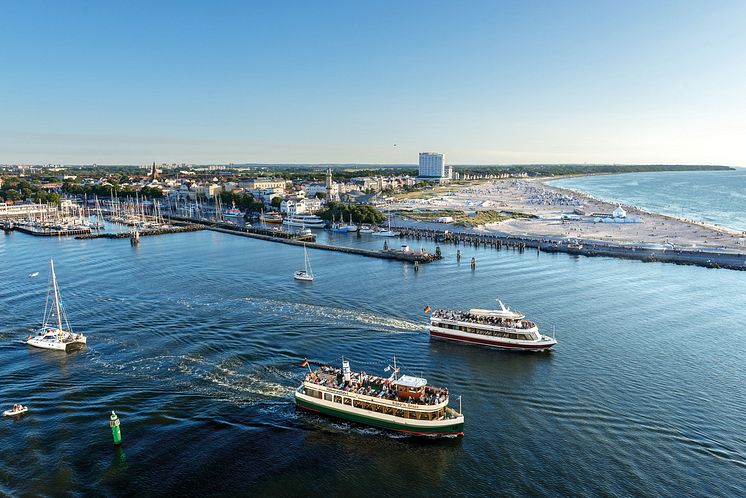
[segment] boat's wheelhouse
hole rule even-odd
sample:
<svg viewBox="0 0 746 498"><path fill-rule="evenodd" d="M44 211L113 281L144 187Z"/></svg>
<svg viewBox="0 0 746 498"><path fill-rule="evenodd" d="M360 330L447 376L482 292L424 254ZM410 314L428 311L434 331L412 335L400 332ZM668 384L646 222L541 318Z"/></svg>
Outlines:
<svg viewBox="0 0 746 498"><path fill-rule="evenodd" d="M403 375L392 383L396 388L397 394L400 400L418 400L424 397L427 380L423 378L414 377L406 375Z"/></svg>

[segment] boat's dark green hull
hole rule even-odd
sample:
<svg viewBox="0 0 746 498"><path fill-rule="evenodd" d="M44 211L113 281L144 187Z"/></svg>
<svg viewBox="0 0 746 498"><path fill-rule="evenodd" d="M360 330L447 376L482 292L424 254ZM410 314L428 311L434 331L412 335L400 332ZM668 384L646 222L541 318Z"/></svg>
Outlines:
<svg viewBox="0 0 746 498"><path fill-rule="evenodd" d="M398 423L346 412L334 409L324 405L311 402L296 396L295 400L298 407L314 412L333 417L342 419L361 424L415 435L438 436L463 436L463 422L456 423L448 425L441 425L437 427Z"/></svg>

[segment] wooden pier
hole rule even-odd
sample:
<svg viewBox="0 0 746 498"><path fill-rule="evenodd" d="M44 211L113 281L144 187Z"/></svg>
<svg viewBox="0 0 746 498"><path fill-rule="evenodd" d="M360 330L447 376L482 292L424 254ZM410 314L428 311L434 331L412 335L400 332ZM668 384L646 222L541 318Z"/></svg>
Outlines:
<svg viewBox="0 0 746 498"><path fill-rule="evenodd" d="M177 220L186 222L203 224L206 229L220 232L263 240L299 246L315 249L339 252L383 259L388 259L416 263L426 263L441 259L440 254L433 254L425 252L405 251L389 249L379 250L348 247L317 243L315 234L301 234L279 230L271 230L255 227L248 227L244 228L229 224L208 222L178 217L171 217Z"/></svg>
<svg viewBox="0 0 746 498"><path fill-rule="evenodd" d="M168 228L148 229L138 230L138 235L143 236L162 235L166 234L190 232L202 230L206 227L196 224L191 224L189 225L173 226ZM120 232L116 233L90 233L76 236L75 239L96 239L100 238L117 239L127 238L131 237L131 232Z"/></svg>
<svg viewBox="0 0 746 498"><path fill-rule="evenodd" d="M2 222L0 225L5 232L9 232L16 231L34 236L51 237L60 237L67 236L82 235L90 233L90 228L80 229L69 229L65 228L61 229L48 229L44 228L40 229L33 229L22 225L18 225L12 222Z"/></svg>
<svg viewBox="0 0 746 498"><path fill-rule="evenodd" d="M407 227L391 227L398 231L401 237L479 247L491 247L497 249L505 249L521 252L531 249L547 252L561 252L571 254L589 256L602 256L641 260L648 262L663 262L739 270L746 270L746 253L740 252L721 251L707 248L669 248L663 249L631 244L623 244L594 240L565 239L526 235L518 235L489 232L485 233L465 232ZM456 257L460 259L460 250Z"/></svg>

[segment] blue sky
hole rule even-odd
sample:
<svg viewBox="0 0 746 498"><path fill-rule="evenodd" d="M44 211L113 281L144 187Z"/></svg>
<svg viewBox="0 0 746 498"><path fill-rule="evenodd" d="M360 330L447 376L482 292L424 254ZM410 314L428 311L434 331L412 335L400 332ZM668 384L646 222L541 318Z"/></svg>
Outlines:
<svg viewBox="0 0 746 498"><path fill-rule="evenodd" d="M419 1L115 2L3 2L0 24L0 163L64 163L137 164L151 162L414 163L420 150L442 151L453 164L604 162L609 163L698 163L746 165L746 1L504 2L496 1Z"/></svg>

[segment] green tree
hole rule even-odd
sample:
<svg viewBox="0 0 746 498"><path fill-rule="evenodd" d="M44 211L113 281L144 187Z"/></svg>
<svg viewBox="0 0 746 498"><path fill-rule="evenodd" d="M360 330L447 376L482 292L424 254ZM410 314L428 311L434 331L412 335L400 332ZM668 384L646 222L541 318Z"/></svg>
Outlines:
<svg viewBox="0 0 746 498"><path fill-rule="evenodd" d="M281 204L283 200L281 197L275 197L271 199L271 206L275 208L275 209L279 209Z"/></svg>
<svg viewBox="0 0 746 498"><path fill-rule="evenodd" d="M347 221L352 217L353 223L358 223L373 224L380 223L385 220L385 216L378 210L372 206L330 202L325 209L316 214L320 217L328 221L334 220L332 219Z"/></svg>

